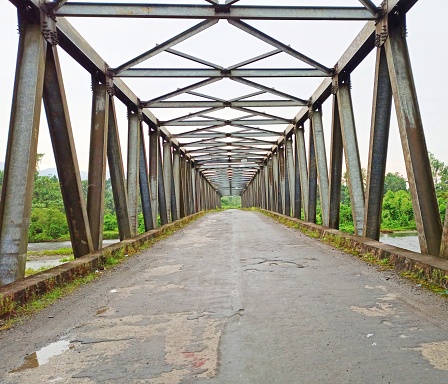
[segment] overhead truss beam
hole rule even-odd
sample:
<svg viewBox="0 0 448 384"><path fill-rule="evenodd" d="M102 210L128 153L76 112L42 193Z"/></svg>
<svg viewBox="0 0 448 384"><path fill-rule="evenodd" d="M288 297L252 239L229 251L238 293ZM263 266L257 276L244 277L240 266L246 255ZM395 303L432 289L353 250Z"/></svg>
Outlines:
<svg viewBox="0 0 448 384"><path fill-rule="evenodd" d="M84 3L68 2L55 12L55 16L80 17L109 17L132 18L163 18L186 19L244 19L267 20L352 20L356 21L365 20L372 20L376 17L365 7L330 7L284 6L230 6L232 2L228 4L203 5L189 4L135 4L119 3L115 4L109 3Z"/></svg>
<svg viewBox="0 0 448 384"><path fill-rule="evenodd" d="M215 78L238 77L253 77L258 78L281 77L327 77L331 75L318 69L310 68L284 69L229 69L180 69L150 68L133 68L122 71L118 75L118 77L141 78L199 78Z"/></svg>

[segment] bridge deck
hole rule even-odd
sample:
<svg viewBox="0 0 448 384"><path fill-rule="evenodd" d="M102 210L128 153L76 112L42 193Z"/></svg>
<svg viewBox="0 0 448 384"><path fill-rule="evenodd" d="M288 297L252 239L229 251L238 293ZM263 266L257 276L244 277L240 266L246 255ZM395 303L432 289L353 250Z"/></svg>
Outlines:
<svg viewBox="0 0 448 384"><path fill-rule="evenodd" d="M446 319L447 304L444 300L396 276L390 271L379 271L357 259L307 237L295 230L283 227L258 213L229 210L210 214L119 266L113 271L38 314L24 324L0 335L0 382L7 383L67 382L72 383L346 383L448 383L448 323ZM55 355L58 348L65 351L45 361L45 352ZM47 346L35 356L31 353ZM28 353L25 366L19 367Z"/></svg>

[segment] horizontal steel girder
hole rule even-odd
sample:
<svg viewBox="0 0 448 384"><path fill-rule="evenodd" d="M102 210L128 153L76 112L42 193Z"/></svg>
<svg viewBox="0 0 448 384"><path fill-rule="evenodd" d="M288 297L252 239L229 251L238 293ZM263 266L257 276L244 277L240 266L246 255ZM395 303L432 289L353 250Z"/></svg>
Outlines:
<svg viewBox="0 0 448 384"><path fill-rule="evenodd" d="M191 138L195 139L196 138L205 138L216 139L229 137L238 138L266 137L278 137L280 134L274 134L265 132L237 133L228 134L226 133L219 133L215 132L207 133L202 132L200 133L189 133L183 134L173 135L174 138L182 139Z"/></svg>
<svg viewBox="0 0 448 384"><path fill-rule="evenodd" d="M292 124L292 120L274 119L254 119L248 120L242 119L244 120L231 120L227 121L213 120L194 120L188 121L166 122L159 122L163 126L199 126L220 125L224 124L229 125L239 124L250 125L267 125L288 124Z"/></svg>
<svg viewBox="0 0 448 384"><path fill-rule="evenodd" d="M81 3L71 2L65 4L56 12L54 16L88 17L109 17L132 18L169 18L192 19L247 19L272 20L372 20L376 18L370 11L363 7L318 7L296 6L234 6L222 5L168 4L133 4L119 3L115 4L107 3Z"/></svg>
<svg viewBox="0 0 448 384"><path fill-rule="evenodd" d="M252 100L248 101L243 101L172 101L150 102L144 102L141 104L143 108L151 107L152 108L213 108L223 107L221 108L230 107L285 107L304 106L308 104L305 102L293 100Z"/></svg>
<svg viewBox="0 0 448 384"><path fill-rule="evenodd" d="M312 68L285 69L281 68L277 69L229 69L174 69L152 68L134 68L125 70L117 75L119 77L142 78L204 78L247 77L263 78L270 77L328 77L328 74L320 70Z"/></svg>

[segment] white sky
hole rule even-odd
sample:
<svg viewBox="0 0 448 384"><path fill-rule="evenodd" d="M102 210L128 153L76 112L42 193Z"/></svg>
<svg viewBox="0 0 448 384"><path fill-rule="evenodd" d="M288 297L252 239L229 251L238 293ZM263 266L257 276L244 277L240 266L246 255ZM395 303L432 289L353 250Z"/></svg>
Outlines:
<svg viewBox="0 0 448 384"><path fill-rule="evenodd" d="M448 38L444 17L448 10L448 2L443 0L420 0L408 14L408 41L428 148L438 158L448 164L448 124L444 114L446 106L443 90L445 86L440 71L448 61L448 51L442 43ZM101 19L71 18L70 21L111 67L117 66L201 21L198 20ZM362 27L365 22L321 22L315 23L300 21L281 22L265 21L247 21L248 23L329 67L333 66ZM228 66L273 49L274 48L241 31L223 20L214 26L173 48L199 57L223 66ZM88 163L91 99L90 75L60 49L61 62L80 169L86 171ZM4 161L6 148L18 38L15 7L7 1L1 1L0 6L0 30L1 42L0 69L0 162ZM352 75L352 94L362 166L367 167L375 56L373 52ZM160 79L156 80L124 79L141 100L151 99L200 80L196 79ZM290 79L250 79L307 100L323 79ZM406 174L396 120L393 112L388 157L388 171ZM252 88L224 79L196 91L226 98L231 98L253 92ZM141 67L166 68L170 67L201 68L199 64L175 57L167 53L163 53L137 66ZM243 0L237 4L288 5L361 5L357 0L299 1L281 1ZM55 167L43 107L38 152L45 153L40 169ZM276 67L306 68L306 65L283 53L250 66L261 68ZM118 100L116 104L124 159L126 165L126 110ZM323 105L325 134L329 153L331 102L331 98ZM262 109L268 113L274 112L289 118L294 117L300 107L276 110ZM174 114L167 110L152 110L160 120L189 113L185 110ZM242 114L225 110L212 115L218 117L235 117ZM208 4L204 1L159 1L155 3L191 3Z"/></svg>

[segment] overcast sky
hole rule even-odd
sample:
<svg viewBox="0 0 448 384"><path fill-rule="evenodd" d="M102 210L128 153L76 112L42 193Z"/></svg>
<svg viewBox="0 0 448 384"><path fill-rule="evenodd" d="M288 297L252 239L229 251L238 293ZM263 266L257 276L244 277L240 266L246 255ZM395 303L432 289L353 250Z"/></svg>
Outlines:
<svg viewBox="0 0 448 384"><path fill-rule="evenodd" d="M408 41L428 148L438 158L448 164L448 123L445 117L446 101L443 95L445 84L440 72L448 61L448 51L445 46L448 36L444 18L448 10L448 2L444 0L420 0L408 14ZM199 22L200 20L98 19L78 19L69 20L112 67L119 65ZM250 24L329 67L333 66L365 23L361 22L321 22L315 23L299 21L284 22L250 21ZM273 49L272 47L233 27L224 20L203 32L173 48L183 51L223 66L228 66ZM88 169L88 158L91 100L90 75L67 55L60 51L61 62L80 167L81 171ZM15 7L7 1L1 1L0 6L1 53L0 58L0 162L4 162L9 121L18 39ZM375 55L371 54L352 75L352 89L362 166L367 166ZM127 79L125 81L141 100L151 99L200 80L176 79L146 80ZM320 83L322 79L253 79L259 82L307 100ZM396 120L393 113L388 158L388 171L405 174L404 164ZM226 79L197 90L227 99L254 92L249 88ZM139 67L174 67L197 68L201 65L163 53L143 63ZM41 169L55 167L43 107L38 152L45 153ZM237 4L316 5L360 5L357 0L335 1L275 1L245 0ZM281 54L251 66L260 68L277 67L304 68L308 66L285 54ZM124 157L126 153L126 109L117 101L117 110ZM323 107L326 141L331 137L330 123L331 105L330 99ZM165 110L153 110L154 114L162 120L187 112L175 113ZM295 116L300 107L276 110L276 113L289 118ZM216 117L236 117L241 114L226 110L215 113ZM156 3L187 3L186 1L161 1ZM194 0L187 2L205 4L205 1Z"/></svg>

